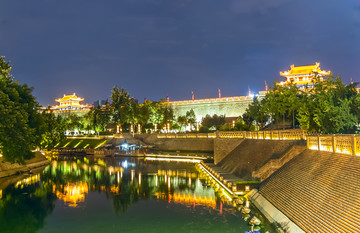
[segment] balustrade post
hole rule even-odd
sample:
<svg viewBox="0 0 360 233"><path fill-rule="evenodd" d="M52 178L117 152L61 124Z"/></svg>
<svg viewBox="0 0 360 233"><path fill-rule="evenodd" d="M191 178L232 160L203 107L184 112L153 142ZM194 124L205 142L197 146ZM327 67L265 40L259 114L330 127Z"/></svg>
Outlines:
<svg viewBox="0 0 360 233"><path fill-rule="evenodd" d="M318 151L321 151L320 142L320 136L317 136L318 142Z"/></svg>
<svg viewBox="0 0 360 233"><path fill-rule="evenodd" d="M333 134L332 137L332 150L334 151L331 151L335 153L336 151L336 135Z"/></svg>
<svg viewBox="0 0 360 233"><path fill-rule="evenodd" d="M356 140L355 135L352 135L352 154L355 155L356 155Z"/></svg>
<svg viewBox="0 0 360 233"><path fill-rule="evenodd" d="M280 140L280 130L278 130L278 140Z"/></svg>
<svg viewBox="0 0 360 233"><path fill-rule="evenodd" d="M310 149L310 145L309 138L308 136L306 143L307 143L307 149Z"/></svg>

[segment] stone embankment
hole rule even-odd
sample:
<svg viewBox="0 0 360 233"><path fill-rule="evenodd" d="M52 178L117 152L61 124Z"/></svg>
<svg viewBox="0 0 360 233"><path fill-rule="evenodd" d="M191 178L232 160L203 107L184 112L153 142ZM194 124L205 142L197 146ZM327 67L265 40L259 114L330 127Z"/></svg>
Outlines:
<svg viewBox="0 0 360 233"><path fill-rule="evenodd" d="M360 207L359 203L360 197L360 157L351 155L347 155L328 152L316 151L306 149L283 166L262 183L259 188L259 194L306 232L358 232L360 228L360 216L359 218ZM272 214L270 210L270 215L275 214L275 210ZM282 227L286 228L286 224Z"/></svg>
<svg viewBox="0 0 360 233"><path fill-rule="evenodd" d="M4 161L3 158L0 158L0 178L29 172L36 168L37 168L48 165L51 162L45 158L40 152L36 152L35 157L31 159L26 161L25 165L15 163L13 164Z"/></svg>

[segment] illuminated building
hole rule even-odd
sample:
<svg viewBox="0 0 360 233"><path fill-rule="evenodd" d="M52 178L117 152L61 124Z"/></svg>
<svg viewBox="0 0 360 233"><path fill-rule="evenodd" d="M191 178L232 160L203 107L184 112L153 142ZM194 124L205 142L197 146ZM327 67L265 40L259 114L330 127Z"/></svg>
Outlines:
<svg viewBox="0 0 360 233"><path fill-rule="evenodd" d="M281 72L280 73L281 76L286 77L287 80L279 83L280 86L288 85L291 83L295 84L297 87L301 88L310 87L310 88L314 86L314 84L317 80L315 79L319 78L319 80L323 82L324 76L330 75L332 73L329 71L325 71L320 69L320 63L317 62L315 65L303 66L297 66L291 65L290 70Z"/></svg>
<svg viewBox="0 0 360 233"><path fill-rule="evenodd" d="M78 97L74 92L72 95L65 95L61 98L57 99L54 100L60 104L58 105L52 106L50 110L56 115L60 115L64 117L66 117L70 114L75 114L79 116L83 116L84 115L89 111L91 106L87 104L81 104L79 103L85 99L83 98Z"/></svg>
<svg viewBox="0 0 360 233"><path fill-rule="evenodd" d="M64 93L64 97L57 99L54 100L57 102L59 102L59 105L55 106L55 109L58 110L62 111L65 110L79 110L84 108L84 105L82 105L79 103L85 99L78 97L77 97L75 93L72 94L74 95L65 95Z"/></svg>
<svg viewBox="0 0 360 233"><path fill-rule="evenodd" d="M242 96L222 97L220 93L218 98L214 98L198 99L193 98L189 100L173 101L166 102L173 108L175 117L184 116L187 111L193 110L195 114L197 122L201 122L202 118L203 118L207 115L211 116L215 114L220 115L225 115L226 118L237 118L243 114L244 114L249 104L253 102L253 98L257 96L260 100L265 97L266 91L260 91L257 93L251 93L247 96Z"/></svg>

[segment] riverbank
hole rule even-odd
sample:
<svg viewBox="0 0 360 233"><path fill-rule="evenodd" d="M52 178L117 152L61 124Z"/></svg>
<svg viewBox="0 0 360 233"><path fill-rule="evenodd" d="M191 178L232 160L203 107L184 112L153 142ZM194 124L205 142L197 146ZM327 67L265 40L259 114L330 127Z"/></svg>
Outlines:
<svg viewBox="0 0 360 233"><path fill-rule="evenodd" d="M3 158L0 158L0 178L7 177L24 173L27 173L33 170L33 169L48 165L51 162L45 158L40 152L36 152L34 158L25 161L25 164L20 164L16 163L12 164L8 162L5 162Z"/></svg>

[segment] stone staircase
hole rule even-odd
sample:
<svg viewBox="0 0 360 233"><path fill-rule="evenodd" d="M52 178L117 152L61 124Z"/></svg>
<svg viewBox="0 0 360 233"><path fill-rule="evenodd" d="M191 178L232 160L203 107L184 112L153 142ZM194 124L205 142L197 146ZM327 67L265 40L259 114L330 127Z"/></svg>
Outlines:
<svg viewBox="0 0 360 233"><path fill-rule="evenodd" d="M280 168L286 163L301 153L306 149L306 146L294 146L290 148L290 150L285 153L281 158L277 159L272 159L259 169L255 171L252 172L252 176L255 178L259 178L261 182L262 181L266 179L272 174Z"/></svg>
<svg viewBox="0 0 360 233"><path fill-rule="evenodd" d="M294 158L273 174L260 185L259 192L270 202L306 232L360 232L360 226L360 157L324 152L306 150Z"/></svg>
<svg viewBox="0 0 360 233"><path fill-rule="evenodd" d="M215 165L211 163L205 163L209 168L215 172L216 175L217 173L218 178L222 181L226 181L226 183L228 183L232 184L236 183L236 182L241 180L240 178L225 170L221 167L217 165Z"/></svg>
<svg viewBox="0 0 360 233"><path fill-rule="evenodd" d="M285 154L293 147L297 145L305 145L305 141L279 140L250 139L246 139L242 142L232 151L223 159L217 164L225 170L245 180L252 180L252 172L259 169L271 160L276 159L280 159Z"/></svg>

